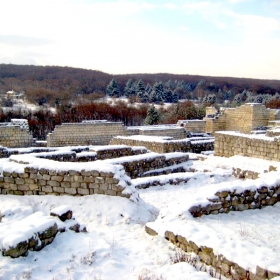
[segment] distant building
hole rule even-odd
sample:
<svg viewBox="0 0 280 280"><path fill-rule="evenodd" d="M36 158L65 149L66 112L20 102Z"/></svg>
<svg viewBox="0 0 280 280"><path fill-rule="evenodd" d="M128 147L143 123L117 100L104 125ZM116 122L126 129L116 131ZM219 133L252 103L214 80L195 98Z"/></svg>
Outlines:
<svg viewBox="0 0 280 280"><path fill-rule="evenodd" d="M18 93L13 90L9 91L6 94L6 98L12 100L23 100L25 97L25 93L26 92L22 91Z"/></svg>

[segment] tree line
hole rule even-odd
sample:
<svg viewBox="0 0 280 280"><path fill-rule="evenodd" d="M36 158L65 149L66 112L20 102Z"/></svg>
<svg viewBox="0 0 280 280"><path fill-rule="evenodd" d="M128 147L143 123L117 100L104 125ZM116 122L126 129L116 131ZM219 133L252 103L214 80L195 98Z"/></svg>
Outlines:
<svg viewBox="0 0 280 280"><path fill-rule="evenodd" d="M198 102L211 103L215 98L217 103L225 101L234 102L235 96L241 93L245 90L252 93L255 96L261 94L273 95L280 92L280 81L276 80L266 80L224 77L216 77L193 75L181 75L164 73L152 74L140 74L112 75L99 71L82 69L67 67L0 64L0 94L5 94L8 90L24 91L28 100L33 104L56 106L69 103L73 104L82 98L90 102L109 95L116 97L119 96L128 96L133 101L137 100L143 103L148 102L158 103L163 102L175 103L177 99L195 100ZM118 86L113 83L113 78Z"/></svg>
<svg viewBox="0 0 280 280"><path fill-rule="evenodd" d="M72 106L68 105L63 105L57 108L56 112L46 109L42 109L36 112L30 111L21 111L13 110L6 112L0 109L0 122L9 122L13 118L26 118L29 124L30 130L34 138L41 140L45 140L48 133L52 132L57 124L73 122L80 122L84 120L105 120L117 122L118 121L123 122L125 126L135 126L147 124L149 125L158 124L174 124L181 119L201 119L204 117L205 113L204 107L196 107L193 102L188 101L183 103L171 104L168 107L164 106L157 106L146 104L135 105L121 100L117 100L111 103L103 102L94 102Z"/></svg>

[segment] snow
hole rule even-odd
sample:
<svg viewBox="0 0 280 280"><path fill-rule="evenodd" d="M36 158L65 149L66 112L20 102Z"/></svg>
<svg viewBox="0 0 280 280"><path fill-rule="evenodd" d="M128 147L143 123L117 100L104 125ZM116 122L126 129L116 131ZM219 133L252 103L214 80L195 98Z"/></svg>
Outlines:
<svg viewBox="0 0 280 280"><path fill-rule="evenodd" d="M173 139L173 137L163 136L155 136L137 135L133 135L131 136L117 136L114 138L125 139L141 141L156 142L166 142Z"/></svg>
<svg viewBox="0 0 280 280"><path fill-rule="evenodd" d="M187 263L172 264L170 258L177 250L175 246L163 238L164 231L171 230L184 236L200 245L211 246L216 254L222 254L227 258L254 272L257 265L280 273L280 247L279 243L280 231L280 203L258 210L251 210L226 214L210 215L195 219L188 213L188 207L195 203L204 201L206 197L214 194L217 190L238 188L241 192L244 188L256 188L263 185L271 186L279 182L280 172L279 163L242 157L223 158L203 155L189 154L191 160L186 165L195 171L182 173L157 176L163 184L174 178L189 178L188 182L177 185L167 184L137 191L141 199L133 202L127 198L99 195L77 197L67 196L20 196L0 195L0 210L3 217L0 226L0 236L13 227L13 233L21 232L20 221L26 219L32 220L31 225L37 224L36 215L49 215L51 211L60 212L66 209L72 210L75 220L67 221L66 232L58 234L53 243L38 252L29 252L28 256L16 259L0 256L0 279L26 279L29 274L29 279L136 279L147 277L166 280L181 279L211 279L205 272L199 272ZM39 159L26 155L11 156L29 161L29 166L40 167L50 165L58 170L69 168L76 170L95 167L101 170L114 168L110 165L99 161L97 165L90 163L59 163L43 159ZM261 173L258 180L240 180L230 176L233 165L242 169L256 170ZM9 161L9 159L0 159L0 165L4 171L18 170L24 165ZM88 233L75 233L68 230L69 224L77 222L86 226ZM144 231L145 223L159 232L159 236L150 236ZM152 180L151 176L130 181L133 182ZM271 165L279 171L264 173ZM7 243L12 244L16 239L16 234ZM64 223L59 224L58 219L53 218L60 228ZM122 168L117 170L124 176ZM26 218L32 214L34 218Z"/></svg>
<svg viewBox="0 0 280 280"><path fill-rule="evenodd" d="M175 124L176 125L172 125L173 124L169 125L158 125L142 126L131 126L126 128L129 130L155 130L172 129L181 129L183 128L179 126Z"/></svg>
<svg viewBox="0 0 280 280"><path fill-rule="evenodd" d="M2 248L8 249L11 247L15 247L20 242L27 241L37 233L42 233L47 229L51 227L56 223L54 217L48 216L41 212L36 212L32 214L21 220L11 224L7 223L0 224L0 243Z"/></svg>
<svg viewBox="0 0 280 280"><path fill-rule="evenodd" d="M71 207L67 205L61 205L51 210L51 213L60 216L70 211L71 211Z"/></svg>
<svg viewBox="0 0 280 280"><path fill-rule="evenodd" d="M247 134L241 133L237 131L216 131L216 133L222 134L235 136L247 138L254 139L262 139L268 141L274 141L275 138L267 136L264 134Z"/></svg>

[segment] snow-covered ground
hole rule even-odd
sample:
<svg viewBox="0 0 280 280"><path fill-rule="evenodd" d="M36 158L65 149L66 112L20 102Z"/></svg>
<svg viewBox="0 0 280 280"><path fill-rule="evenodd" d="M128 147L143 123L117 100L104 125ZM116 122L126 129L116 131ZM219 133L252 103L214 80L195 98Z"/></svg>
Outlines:
<svg viewBox="0 0 280 280"><path fill-rule="evenodd" d="M242 265L249 267L256 262L266 262L267 265L280 270L280 242L278 242L280 235L280 207L279 203L261 210L252 210L241 212L232 212L228 214L210 215L195 219L186 213L186 201L190 201L208 189L223 183L228 184L237 180L229 175L233 166L244 167L248 166L259 171L266 170L268 164L278 167L278 163L236 157L229 159L210 156L202 156L203 161L193 160L193 168L197 171L187 183L179 185L166 185L153 187L139 191L139 195L143 199L136 203L125 198L96 195L80 197L62 196L18 196L0 195L0 211L4 216L0 225L0 242L3 235L3 229L8 225L20 220L37 211L41 211L48 215L53 208L68 204L72 210L76 221L86 226L88 233L78 233L68 230L57 235L53 243L47 246L38 252L29 252L28 256L16 259L0 256L0 279L104 279L145 279L149 280L194 279L211 279L209 275L204 272L199 272L187 263L181 263L173 264L171 259L177 251L175 246L160 236L150 236L145 232L144 227L147 222L152 222L162 220L169 222L164 225L187 227L186 234L191 234L202 243L208 241L212 246L218 246L220 250L227 250L229 257L231 256ZM280 175L277 171L265 174L272 177Z"/></svg>

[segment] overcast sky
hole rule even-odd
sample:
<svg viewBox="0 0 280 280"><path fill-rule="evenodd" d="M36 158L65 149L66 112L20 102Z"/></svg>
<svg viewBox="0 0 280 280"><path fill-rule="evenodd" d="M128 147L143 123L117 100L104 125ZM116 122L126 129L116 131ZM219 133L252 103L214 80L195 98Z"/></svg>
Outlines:
<svg viewBox="0 0 280 280"><path fill-rule="evenodd" d="M113 74L138 73L170 73L244 77L267 79L280 79L280 0L211 0L207 1L193 0L165 0L137 1L91 0L0 0L0 63L68 66L98 70Z"/></svg>

